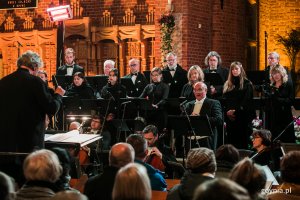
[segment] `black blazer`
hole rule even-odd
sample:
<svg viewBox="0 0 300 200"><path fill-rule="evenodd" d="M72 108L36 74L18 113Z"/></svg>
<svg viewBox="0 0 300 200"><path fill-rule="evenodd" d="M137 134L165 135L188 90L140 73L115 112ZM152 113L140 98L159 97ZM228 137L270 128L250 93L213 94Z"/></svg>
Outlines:
<svg viewBox="0 0 300 200"><path fill-rule="evenodd" d="M46 85L39 77L31 75L27 69L20 68L16 71L0 80L0 92L1 96L0 101L0 129L2 134L2 138L0 141L0 152L30 152L37 148L43 148L44 146L45 118L46 114L53 115L58 111L62 102L62 97L58 94L51 95Z"/></svg>
<svg viewBox="0 0 300 200"><path fill-rule="evenodd" d="M127 92L128 96L133 97L139 97L148 83L147 79L146 78L142 73L138 72L138 74L134 85L134 90L128 90L127 88ZM126 78L130 78L131 80L132 76L131 74L130 74L127 75L123 77Z"/></svg>
<svg viewBox="0 0 300 200"><path fill-rule="evenodd" d="M66 75L67 73L67 66L65 65L61 66L60 66L57 71L56 75ZM73 65L74 67L72 74L73 75L77 72L82 72L84 75L84 69L80 66L76 64Z"/></svg>
<svg viewBox="0 0 300 200"><path fill-rule="evenodd" d="M216 148L217 136L218 132L217 130L217 126L222 125L223 120L222 117L222 110L220 102L217 100L206 98L205 98L200 112L200 116L208 116L209 120L212 130L213 134L210 138L209 144L211 149L215 149ZM196 100L194 100L189 102L184 106L188 115L192 115L191 114L193 111Z"/></svg>
<svg viewBox="0 0 300 200"><path fill-rule="evenodd" d="M168 97L171 98L176 98L180 97L183 86L188 82L187 75L187 71L183 69L180 65L177 64L176 70L173 77L171 81L171 83L169 83L170 89ZM167 65L163 70L170 71L169 67Z"/></svg>

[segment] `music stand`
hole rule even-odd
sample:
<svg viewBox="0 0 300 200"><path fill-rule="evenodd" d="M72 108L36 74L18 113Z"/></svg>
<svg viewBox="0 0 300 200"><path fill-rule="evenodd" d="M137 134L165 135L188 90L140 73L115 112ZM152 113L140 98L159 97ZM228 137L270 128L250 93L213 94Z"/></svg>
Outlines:
<svg viewBox="0 0 300 200"><path fill-rule="evenodd" d="M254 85L263 85L265 81L265 71L246 71L246 74L248 78L253 84Z"/></svg>
<svg viewBox="0 0 300 200"><path fill-rule="evenodd" d="M205 82L209 83L211 85L215 85L215 86L219 85L223 85L225 81L226 80L223 80L221 76L219 75L221 74L215 73L205 73Z"/></svg>
<svg viewBox="0 0 300 200"><path fill-rule="evenodd" d="M122 77L120 81L122 85L124 85L128 94L131 94L131 91L135 91L135 87L133 83L131 78L123 77Z"/></svg>
<svg viewBox="0 0 300 200"><path fill-rule="evenodd" d="M171 83L173 78L170 72L171 71L166 70L162 70L162 72L163 82L167 84Z"/></svg>
<svg viewBox="0 0 300 200"><path fill-rule="evenodd" d="M166 102L167 102L166 104L167 112L172 115L177 115L178 113L178 116L181 112L180 108L180 104L186 100L186 98L184 97L181 97L177 98L168 98Z"/></svg>
<svg viewBox="0 0 300 200"><path fill-rule="evenodd" d="M192 140L196 140L208 138L212 135L212 130L211 130L208 122L208 118L205 116L190 116L191 126L186 116L170 115L168 117L168 127L172 130L173 130L175 135L182 135L183 132L184 141L183 144L184 153L183 157L185 157L186 146L185 145L185 139L188 138L189 140L190 146ZM186 134L190 132L194 132L196 135L196 137L187 137L190 135ZM206 147L210 148L208 144L209 143L203 145L204 146L208 146Z"/></svg>
<svg viewBox="0 0 300 200"><path fill-rule="evenodd" d="M89 76L85 77L88 83L92 86L95 91L101 91L102 88L107 84L108 80L108 76L104 75L99 75L95 76Z"/></svg>
<svg viewBox="0 0 300 200"><path fill-rule="evenodd" d="M149 84L151 81L151 77L150 79L151 71L149 70L145 70L147 71L143 71L143 73L146 78Z"/></svg>
<svg viewBox="0 0 300 200"><path fill-rule="evenodd" d="M57 84L56 85L56 81L53 81L55 88L59 85L60 86L64 89L67 89L69 85L71 85L73 81L73 76L58 75L54 75L53 74L52 79L56 79L57 80Z"/></svg>
<svg viewBox="0 0 300 200"><path fill-rule="evenodd" d="M113 119L111 122L112 125L116 128L117 132L117 142L120 142L121 132L125 132L125 139L125 141L127 137L127 133L126 132L130 132L130 130L126 122L126 119Z"/></svg>

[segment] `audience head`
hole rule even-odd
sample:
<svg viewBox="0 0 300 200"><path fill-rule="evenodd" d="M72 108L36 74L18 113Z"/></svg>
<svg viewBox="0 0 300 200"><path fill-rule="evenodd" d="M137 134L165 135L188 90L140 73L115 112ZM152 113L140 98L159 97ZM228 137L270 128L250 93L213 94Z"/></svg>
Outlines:
<svg viewBox="0 0 300 200"><path fill-rule="evenodd" d="M2 172L0 172L0 199L3 200L13 200L15 195L15 184L14 179Z"/></svg>
<svg viewBox="0 0 300 200"><path fill-rule="evenodd" d="M104 63L104 73L107 77L109 75L109 71L115 67L115 62L112 60L106 60Z"/></svg>
<svg viewBox="0 0 300 200"><path fill-rule="evenodd" d="M200 101L201 100L205 98L206 98L207 90L207 85L203 82L196 82L195 84L194 82L193 88L193 92L196 99Z"/></svg>
<svg viewBox="0 0 300 200"><path fill-rule="evenodd" d="M74 49L70 48L66 48L68 49L65 49L65 61L66 65L70 65L69 66L74 64L75 57L75 53Z"/></svg>
<svg viewBox="0 0 300 200"><path fill-rule="evenodd" d="M233 164L237 163L240 159L238 148L237 150L233 145L229 144L225 144L221 146L216 150L216 160L219 161L225 161L229 162Z"/></svg>
<svg viewBox="0 0 300 200"><path fill-rule="evenodd" d="M204 182L204 183L197 187L194 193L194 197L193 200L251 200L251 199L247 191L242 187L236 183L228 179L222 178L218 178L220 179L215 179L208 181Z"/></svg>
<svg viewBox="0 0 300 200"><path fill-rule="evenodd" d="M222 64L222 61L220 56L216 51L212 51L208 53L206 57L204 63L205 61L205 65L209 67L211 69L217 69L218 66Z"/></svg>
<svg viewBox="0 0 300 200"><path fill-rule="evenodd" d="M132 58L134 59L130 59L129 62L130 73L138 73L140 69L140 61L138 59Z"/></svg>
<svg viewBox="0 0 300 200"><path fill-rule="evenodd" d="M62 191L55 194L51 199L52 200L88 200L88 198L84 195L77 191L73 190L65 190L67 191Z"/></svg>
<svg viewBox="0 0 300 200"><path fill-rule="evenodd" d="M150 75L151 77L151 81L155 83L156 82L160 82L162 79L162 71L160 67L154 67L151 71Z"/></svg>
<svg viewBox="0 0 300 200"><path fill-rule="evenodd" d="M254 131L251 136L253 145L254 150L255 149L260 149L262 147L267 147L271 145L271 139L272 135L270 131L265 129L259 129Z"/></svg>
<svg viewBox="0 0 300 200"><path fill-rule="evenodd" d="M190 67L188 71L187 76L189 82L192 86L195 82L200 81L204 81L204 74L201 68L197 65L194 65Z"/></svg>
<svg viewBox="0 0 300 200"><path fill-rule="evenodd" d="M279 54L276 52L270 52L268 55L267 60L268 58L268 65L271 67L275 66L279 64L280 58Z"/></svg>
<svg viewBox="0 0 300 200"><path fill-rule="evenodd" d="M247 189L249 193L252 197L258 195L264 187L266 183L266 175L263 170L262 167L254 163L251 159L247 158L245 158L238 163L237 163L230 173L229 178L242 186Z"/></svg>
<svg viewBox="0 0 300 200"><path fill-rule="evenodd" d="M134 160L135 153L133 148L130 144L126 143L118 143L114 145L113 145L109 153L109 165L118 168L120 168L124 166L129 163L132 163Z"/></svg>
<svg viewBox="0 0 300 200"><path fill-rule="evenodd" d="M135 163L131 163L121 168L118 172L115 179L115 182L112 194L113 200L150 200L152 195L151 190L150 181L145 167L139 164Z"/></svg>
<svg viewBox="0 0 300 200"><path fill-rule="evenodd" d="M188 152L186 166L192 173L209 173L213 174L216 172L217 168L216 160L215 155L213 151L207 148L202 147L200 148L196 148L192 149Z"/></svg>
<svg viewBox="0 0 300 200"><path fill-rule="evenodd" d="M110 69L109 74L108 80L111 85L115 85L118 81L118 77L119 75L118 69L114 68L112 69Z"/></svg>
<svg viewBox="0 0 300 200"><path fill-rule="evenodd" d="M87 82L83 73L81 72L76 72L73 76L73 84L78 87L79 86L80 86L87 83Z"/></svg>
<svg viewBox="0 0 300 200"><path fill-rule="evenodd" d="M149 125L145 127L142 132L143 132L144 138L147 140L148 146L152 147L151 146L155 145L155 143L158 139L158 130L156 126L154 125Z"/></svg>
<svg viewBox="0 0 300 200"><path fill-rule="evenodd" d="M174 69L177 65L177 57L175 53L170 52L170 54L169 52L166 56L167 65L170 69Z"/></svg>
<svg viewBox="0 0 300 200"><path fill-rule="evenodd" d="M273 66L270 70L270 77L271 83L273 83L277 82L282 81L282 83L286 83L288 81L288 77L286 69L282 66L278 64L278 65Z"/></svg>
<svg viewBox="0 0 300 200"><path fill-rule="evenodd" d="M27 156L23 164L23 169L24 175L27 181L44 181L51 182L53 183L57 181L62 173L62 168L60 164L59 160L56 154L49 150L43 149L31 153Z"/></svg>
<svg viewBox="0 0 300 200"><path fill-rule="evenodd" d="M289 152L285 155L284 155L282 160L281 161L280 169L281 173L281 177L284 182L292 183L300 185L300 151L292 151L290 152Z"/></svg>
<svg viewBox="0 0 300 200"><path fill-rule="evenodd" d="M147 148L148 148L147 142L145 138L142 135L138 134L132 134L128 136L126 140L127 143L131 144L134 149L135 153L135 158L141 160L143 160L146 156L148 152Z"/></svg>
<svg viewBox="0 0 300 200"><path fill-rule="evenodd" d="M36 75L38 71L38 68L42 67L43 64L41 59L39 55L40 54L38 54L34 52L29 50L30 51L27 51L20 56L17 61L17 67L19 68L23 67L27 68L32 75Z"/></svg>

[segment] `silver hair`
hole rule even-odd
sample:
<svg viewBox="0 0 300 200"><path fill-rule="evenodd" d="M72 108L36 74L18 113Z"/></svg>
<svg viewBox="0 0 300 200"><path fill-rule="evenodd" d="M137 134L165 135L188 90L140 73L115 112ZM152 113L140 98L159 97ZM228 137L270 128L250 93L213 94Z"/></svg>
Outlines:
<svg viewBox="0 0 300 200"><path fill-rule="evenodd" d="M27 51L20 56L17 61L17 67L20 68L21 66L25 66L30 68L33 69L34 67L38 67L39 68L43 66L43 63L38 53L34 52L29 50L30 51Z"/></svg>
<svg viewBox="0 0 300 200"><path fill-rule="evenodd" d="M103 65L104 67L108 64L112 64L110 65L115 66L115 62L112 60L106 60Z"/></svg>
<svg viewBox="0 0 300 200"><path fill-rule="evenodd" d="M271 52L267 55L269 56L270 55L273 55L278 61L280 58L280 56L277 52L273 51L275 52Z"/></svg>
<svg viewBox="0 0 300 200"><path fill-rule="evenodd" d="M207 55L204 62L206 66L209 66L209 58L213 56L215 56L218 60L218 65L221 65L222 63L222 61L220 55L215 51L210 51Z"/></svg>

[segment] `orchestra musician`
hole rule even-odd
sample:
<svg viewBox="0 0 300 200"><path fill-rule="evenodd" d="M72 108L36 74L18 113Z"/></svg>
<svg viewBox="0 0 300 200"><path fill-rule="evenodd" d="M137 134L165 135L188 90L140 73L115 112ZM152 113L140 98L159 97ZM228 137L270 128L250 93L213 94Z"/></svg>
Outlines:
<svg viewBox="0 0 300 200"><path fill-rule="evenodd" d="M163 137L158 135L158 130L156 126L152 125L148 125L142 130L145 139L147 140L148 146L148 154L146 158L145 157L145 162L151 165L155 168L165 172L169 176L167 177L172 177L173 173L173 172L169 165L168 166L168 161L177 162L177 161L171 148L164 144Z"/></svg>
<svg viewBox="0 0 300 200"><path fill-rule="evenodd" d="M294 130L292 110L291 108L293 104L295 96L294 97L294 92L292 84L288 81L288 77L286 69L282 66L278 64L270 70L271 84L270 99L271 103L270 116L270 130L273 136L273 141L287 126L287 129L278 139L283 142L288 143L295 143L295 135Z"/></svg>
<svg viewBox="0 0 300 200"><path fill-rule="evenodd" d="M218 100L211 99L206 97L207 91L207 87L205 83L203 82L196 82L193 87L193 91L196 98L196 99L191 101L186 104L184 108L187 114L193 116L207 116L209 121L208 122L210 125L211 130L212 128L212 134L208 139L208 144L204 144L209 148L210 148L214 150L216 149L218 132L217 127L218 125L222 125L222 111L220 103Z"/></svg>
<svg viewBox="0 0 300 200"><path fill-rule="evenodd" d="M223 96L224 101L225 105L225 118L226 126L228 137L228 143L229 143L240 149L248 149L248 142L249 138L252 133L252 126L251 122L255 117L255 113L252 102L253 98L253 87L251 82L247 79L246 74L240 62L235 61L231 64L228 78L224 85Z"/></svg>
<svg viewBox="0 0 300 200"><path fill-rule="evenodd" d="M156 125L159 131L161 131L166 127L167 119L167 113L165 109L164 108L169 92L169 86L163 82L162 81L162 72L160 68L158 67L154 67L151 71L151 79L152 83L148 84L145 88L143 92L140 96L140 98L147 98L150 102L150 107L145 111L146 113L146 120L148 124L152 124Z"/></svg>
<svg viewBox="0 0 300 200"><path fill-rule="evenodd" d="M204 74L201 68L197 65L194 65L190 67L187 74L188 82L183 87L181 93L181 97L185 97L190 100L194 100L195 98L195 96L193 92L193 86L196 82L203 81L204 81Z"/></svg>
<svg viewBox="0 0 300 200"><path fill-rule="evenodd" d="M82 72L76 72L73 76L73 82L70 87L71 88L68 88L66 92L66 96L79 97L77 98L84 99L95 99L94 91L93 89L88 83Z"/></svg>

